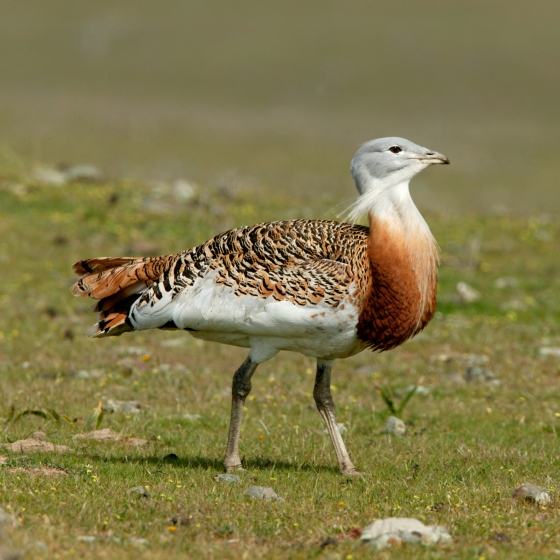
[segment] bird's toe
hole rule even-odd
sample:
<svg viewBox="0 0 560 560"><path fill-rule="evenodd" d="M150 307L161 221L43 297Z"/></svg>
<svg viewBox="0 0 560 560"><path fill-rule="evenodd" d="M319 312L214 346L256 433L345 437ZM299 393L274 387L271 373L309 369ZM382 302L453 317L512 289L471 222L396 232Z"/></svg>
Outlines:
<svg viewBox="0 0 560 560"><path fill-rule="evenodd" d="M245 470L242 466L242 465L238 464L240 465L226 466L225 469L227 473L244 472Z"/></svg>
<svg viewBox="0 0 560 560"><path fill-rule="evenodd" d="M365 474L359 471L354 467L350 467L352 468L343 468L342 467L341 472L344 476L355 477L363 477L364 475Z"/></svg>

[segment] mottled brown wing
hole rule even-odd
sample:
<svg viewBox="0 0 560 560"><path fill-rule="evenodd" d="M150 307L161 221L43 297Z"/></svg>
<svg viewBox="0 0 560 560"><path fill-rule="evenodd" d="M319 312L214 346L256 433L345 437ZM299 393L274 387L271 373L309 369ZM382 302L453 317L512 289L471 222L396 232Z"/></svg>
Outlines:
<svg viewBox="0 0 560 560"><path fill-rule="evenodd" d="M345 294L352 277L351 264L366 262L367 228L343 223L324 221L298 220L299 221L265 223L226 232L191 250L177 255L161 278L141 296L138 306L154 305L170 292L173 298L183 291L190 288L197 280L212 275L216 284L231 287L237 296L248 295L262 299L272 297L278 300L288 300L300 305L321 302L336 306Z"/></svg>
<svg viewBox="0 0 560 560"><path fill-rule="evenodd" d="M133 328L128 318L134 304L138 317L142 314L147 329L159 326L161 316L171 311L167 307L179 294L190 291L197 281L203 282L207 288L213 284L230 286L235 296L247 295L260 299L286 300L300 306L324 303L335 308L345 296L352 281L360 277L360 267L367 263L367 228L348 224L328 221L298 220L292 221L264 223L232 230L219 235L203 244L176 255L151 258L100 258L77 262L74 271L85 276L75 284L72 290L75 295L101 299L95 309L100 313L98 326L93 335L116 334L122 329Z"/></svg>

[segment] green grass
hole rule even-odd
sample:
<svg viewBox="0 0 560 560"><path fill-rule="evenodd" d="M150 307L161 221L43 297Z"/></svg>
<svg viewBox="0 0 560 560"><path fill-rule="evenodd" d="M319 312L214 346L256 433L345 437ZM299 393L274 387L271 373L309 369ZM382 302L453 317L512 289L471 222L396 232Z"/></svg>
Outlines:
<svg viewBox="0 0 560 560"><path fill-rule="evenodd" d="M285 352L257 369L244 420L241 447L246 469L240 486L226 486L213 480L221 469L228 423L232 373L245 357L244 350L194 340L184 333L146 332L98 341L85 338L86 328L95 321L88 302L70 297L71 264L81 258L135 252L171 253L199 243L225 227L273 219L322 216L338 201L294 196L289 199L253 190L203 191L193 202L180 204L164 196L166 213L154 213L150 186L126 181L97 185L73 184L63 188L35 187L17 167L5 166L0 183L0 415L1 443L9 443L42 429L53 442L70 446L72 453L18 455L0 451L8 460L0 469L0 506L20 517L23 526L6 534L14 548L42 541L47 549L30 548L29 558L353 558L518 558L553 557L560 546L557 506L544 508L512 501L511 491L526 480L545 487L554 498L560 465L557 435L560 425L560 360L538 356L540 346L560 346L559 260L560 223L543 219L496 216L452 218L431 215L427 218L442 248L438 314L422 336L387 354L364 353L336 364L333 379L338 421L348 428L345 439L356 465L366 476L350 481L338 473L334 452L312 398L314 361ZM389 516L409 516L447 527L454 539L450 545L427 549L418 546L376 554L350 535L374 519ZM105 399L138 400L145 406L139 414L105 414L100 426L150 441L145 447L129 448L122 444L76 444L71 436L82 432L93 409ZM421 377L430 394L413 396L402 413L409 430L403 438L390 438L381 432L389 412L374 387L390 386L398 402ZM448 377L466 371L468 353L487 356L485 366L499 377L501 386L459 384ZM241 494L252 484L272 486L286 502L265 504L248 501ZM454 285L463 279L482 293L481 300L467 306L457 303ZM69 475L47 478L8 469L13 467L62 466ZM49 409L69 418L71 422L27 414L14 421L21 411ZM181 511L191 519L191 524L170 532L167 518ZM148 500L127 492L140 484L150 488ZM342 540L322 553L318 544L331 535ZM496 279L515 276L517 285L499 290ZM97 371L97 378L81 379L74 375L77 370ZM76 539L84 534L105 537L92 545ZM147 545L130 544L128 537L147 538ZM509 542L496 541L498 532L507 535Z"/></svg>

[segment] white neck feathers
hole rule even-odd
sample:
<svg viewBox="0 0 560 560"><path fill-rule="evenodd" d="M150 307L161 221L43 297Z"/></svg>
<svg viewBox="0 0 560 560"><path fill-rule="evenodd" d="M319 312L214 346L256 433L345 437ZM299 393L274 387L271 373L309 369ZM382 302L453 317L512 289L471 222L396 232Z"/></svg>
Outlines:
<svg viewBox="0 0 560 560"><path fill-rule="evenodd" d="M366 189L358 188L361 194L357 199L343 214L350 222L356 222L366 216L385 221L389 224L399 226L406 231L411 230L423 229L429 232L428 226L412 200L409 190L409 178L399 181L397 176L397 181L385 182L371 182Z"/></svg>
<svg viewBox="0 0 560 560"><path fill-rule="evenodd" d="M424 310L429 301L437 279L437 266L439 262L439 257L437 244L426 222L415 205L409 193L409 179L397 183L376 185L364 190L353 205L347 211L347 217L352 221L357 221L367 214L373 236L377 227L382 227L390 236L398 246L406 250L410 264L416 278L420 297L418 321L422 318Z"/></svg>

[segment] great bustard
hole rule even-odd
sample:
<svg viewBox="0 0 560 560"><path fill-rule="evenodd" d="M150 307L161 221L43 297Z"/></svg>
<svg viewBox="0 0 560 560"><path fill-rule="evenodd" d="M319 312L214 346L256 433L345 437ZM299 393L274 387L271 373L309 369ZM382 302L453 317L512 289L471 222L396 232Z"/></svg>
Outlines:
<svg viewBox="0 0 560 560"><path fill-rule="evenodd" d="M360 196L351 207L348 215L353 221L367 214L371 227L328 221L302 220L265 223L239 228L220 234L204 244L175 255L149 258L110 257L85 260L74 265L74 272L83 276L72 288L73 295L100 299L95 308L100 318L89 334L94 337L119 335L124 332L157 328L188 330L194 337L249 348L249 355L233 376L231 417L225 459L226 470L241 469L239 438L244 402L251 389L251 378L258 365L285 349L318 359L313 397L327 427L343 474L357 474L336 424L330 386L331 370L334 359L348 357L368 348L382 351L394 348L422 330L431 319L435 310L438 255L437 245L427 225L409 195L409 180L430 164L448 164L448 158L401 138L382 138L362 144L352 161L351 170Z"/></svg>

